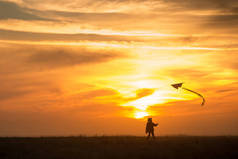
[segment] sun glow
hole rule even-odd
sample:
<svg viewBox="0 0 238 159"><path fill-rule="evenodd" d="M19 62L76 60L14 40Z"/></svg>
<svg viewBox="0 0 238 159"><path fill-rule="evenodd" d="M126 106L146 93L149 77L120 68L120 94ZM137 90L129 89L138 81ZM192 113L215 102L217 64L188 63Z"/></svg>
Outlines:
<svg viewBox="0 0 238 159"><path fill-rule="evenodd" d="M143 111L141 112L136 112L134 113L134 117L137 119L143 118L147 116L149 116L149 114L147 112Z"/></svg>
<svg viewBox="0 0 238 159"><path fill-rule="evenodd" d="M134 110L130 116L130 117L138 119L143 118L147 116L158 115L158 112L153 112L153 115L151 111L152 110L148 110L149 107L158 106L159 104L163 104L176 100L184 100L192 98L190 97L184 98L173 96L175 95L170 92L165 90L156 90L155 92L150 95L145 96L138 99L133 100L123 104L120 106L125 106L132 107Z"/></svg>
<svg viewBox="0 0 238 159"><path fill-rule="evenodd" d="M161 92L157 91L152 94L138 99L133 101L131 101L122 105L123 106L131 106L135 108L136 110L133 114L133 118L139 119L140 118L145 118L143 117L148 116L152 114L148 111L148 107L157 104L161 104L167 101L168 101L168 97L163 96Z"/></svg>
<svg viewBox="0 0 238 159"><path fill-rule="evenodd" d="M155 91L152 95L146 96L130 102L124 104L123 106L132 106L140 110L141 110L145 111L149 106L157 104L161 104L167 102L170 98L162 95L164 94L158 91Z"/></svg>

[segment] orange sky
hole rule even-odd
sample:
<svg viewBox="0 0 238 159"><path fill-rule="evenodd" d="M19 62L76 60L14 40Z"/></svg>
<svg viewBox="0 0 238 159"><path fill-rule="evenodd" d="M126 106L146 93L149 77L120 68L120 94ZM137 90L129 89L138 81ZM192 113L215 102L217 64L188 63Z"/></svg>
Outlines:
<svg viewBox="0 0 238 159"><path fill-rule="evenodd" d="M238 73L238 19L238 2L234 0L202 0L198 1L170 0L106 0L100 1L86 0L40 0L0 0L0 120L0 136L79 135L144 135L144 128L147 116L151 116L155 122L159 122L159 128L156 128L156 135L186 134L191 135L238 135L237 117L238 113L237 101ZM203 94L206 99L205 107L200 107L201 99L194 94L181 90L176 90L170 85L177 82L184 82L184 86Z"/></svg>

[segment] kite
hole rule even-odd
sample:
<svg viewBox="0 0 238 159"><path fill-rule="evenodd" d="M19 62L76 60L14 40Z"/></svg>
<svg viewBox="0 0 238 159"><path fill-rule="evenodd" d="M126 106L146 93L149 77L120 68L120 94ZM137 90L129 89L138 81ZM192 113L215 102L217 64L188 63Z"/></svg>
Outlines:
<svg viewBox="0 0 238 159"><path fill-rule="evenodd" d="M203 99L203 101L201 105L202 107L205 103L205 99L201 94L189 89L182 87L183 83L179 83L175 84L170 85L175 88L176 89L177 89L181 88L185 90L193 93L199 96Z"/></svg>

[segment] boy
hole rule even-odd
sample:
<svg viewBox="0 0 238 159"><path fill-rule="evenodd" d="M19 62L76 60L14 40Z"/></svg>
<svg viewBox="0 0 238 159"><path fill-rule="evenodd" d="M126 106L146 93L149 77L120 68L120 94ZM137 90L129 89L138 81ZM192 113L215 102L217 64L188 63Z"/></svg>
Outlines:
<svg viewBox="0 0 238 159"><path fill-rule="evenodd" d="M152 134L153 139L155 139L154 132L154 127L158 125L158 123L156 124L152 122L152 118L148 118L148 120L146 126L146 135L148 133L147 139L149 139L151 134Z"/></svg>

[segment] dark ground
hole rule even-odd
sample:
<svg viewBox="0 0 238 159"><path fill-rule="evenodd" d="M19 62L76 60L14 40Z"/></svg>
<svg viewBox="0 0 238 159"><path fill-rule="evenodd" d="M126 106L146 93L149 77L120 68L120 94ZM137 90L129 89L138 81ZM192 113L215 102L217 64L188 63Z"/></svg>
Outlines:
<svg viewBox="0 0 238 159"><path fill-rule="evenodd" d="M201 137L179 136L159 137L153 141L148 141L143 137L132 137L118 136L110 137L104 136L106 137L52 137L30 138L0 138L0 159L76 159L140 159L181 159L231 159L238 159L238 137L233 137L229 136L223 137Z"/></svg>

